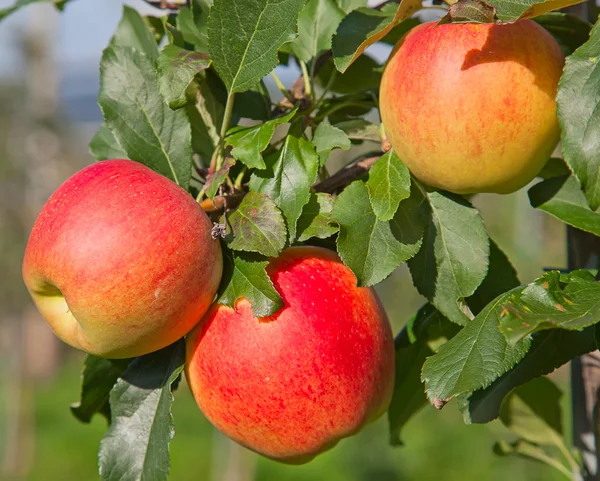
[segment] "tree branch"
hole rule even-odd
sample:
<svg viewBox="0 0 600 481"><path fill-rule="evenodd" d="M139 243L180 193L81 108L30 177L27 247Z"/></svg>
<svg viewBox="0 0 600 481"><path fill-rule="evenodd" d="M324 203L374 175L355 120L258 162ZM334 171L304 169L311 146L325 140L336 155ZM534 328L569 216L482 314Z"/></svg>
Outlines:
<svg viewBox="0 0 600 481"><path fill-rule="evenodd" d="M331 176L311 186L316 192L329 193L333 194L338 193L346 186L358 179L368 172L372 166L381 156L372 156L353 163L345 167ZM210 215L217 216L228 210L236 208L241 202L246 193L242 192L231 195L216 196L212 199L206 199L200 203L201 208Z"/></svg>
<svg viewBox="0 0 600 481"><path fill-rule="evenodd" d="M368 172L373 164L381 157L379 156L373 156L361 160L345 167L331 176L316 184L312 187L316 190L314 191L334 194L339 192L346 186L358 179Z"/></svg>
<svg viewBox="0 0 600 481"><path fill-rule="evenodd" d="M153 7L165 10L177 10L180 8L187 6L189 2L186 0L171 0L173 1L165 0L143 0L147 3Z"/></svg>

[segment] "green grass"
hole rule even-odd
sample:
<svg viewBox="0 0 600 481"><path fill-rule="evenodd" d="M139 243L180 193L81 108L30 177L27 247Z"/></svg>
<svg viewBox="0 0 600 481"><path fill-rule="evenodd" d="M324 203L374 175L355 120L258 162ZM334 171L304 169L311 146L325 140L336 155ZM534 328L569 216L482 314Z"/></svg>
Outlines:
<svg viewBox="0 0 600 481"><path fill-rule="evenodd" d="M490 426L465 426L454 405L450 404L441 413L429 407L411 421L403 433L404 447L396 448L389 447L386 419L382 418L355 437L340 442L338 446L304 466L287 466L261 458L256 459L254 454L246 455L246 460L257 461L255 481L306 481L310 480L345 481L401 481L405 480L484 481L506 480L549 481L562 479L551 468L524 460L495 457L490 450L494 441L505 434L502 427L495 422ZM52 383L35 390L35 451L31 474L26 479L30 481L98 481L96 454L106 424L98 415L89 426L81 424L70 415L68 405L77 398L79 387L79 364L70 361L60 371ZM212 481L220 478L210 475L214 465L226 465L226 459L221 459L229 446L212 428L197 408L186 385L182 384L176 395L174 416L177 433L171 447L172 464L171 479L175 481Z"/></svg>

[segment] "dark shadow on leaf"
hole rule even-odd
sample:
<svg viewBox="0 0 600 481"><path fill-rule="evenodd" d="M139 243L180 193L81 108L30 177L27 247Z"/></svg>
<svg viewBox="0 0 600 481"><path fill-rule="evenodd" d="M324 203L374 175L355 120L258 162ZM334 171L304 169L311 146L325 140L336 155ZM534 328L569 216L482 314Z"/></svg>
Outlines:
<svg viewBox="0 0 600 481"><path fill-rule="evenodd" d="M181 366L185 361L185 343L183 339L180 340L156 352L135 358L122 376L123 380L137 387L150 390L159 389L165 386L174 370Z"/></svg>
<svg viewBox="0 0 600 481"><path fill-rule="evenodd" d="M492 239L490 239L490 246L489 267L486 276L473 295L467 298L466 301L472 312L476 315L480 312L495 298L508 290L520 285L516 271L506 255Z"/></svg>
<svg viewBox="0 0 600 481"><path fill-rule="evenodd" d="M553 198L561 189L570 176L565 174L565 176L555 177L542 181L530 188L528 192L531 205L537 208Z"/></svg>

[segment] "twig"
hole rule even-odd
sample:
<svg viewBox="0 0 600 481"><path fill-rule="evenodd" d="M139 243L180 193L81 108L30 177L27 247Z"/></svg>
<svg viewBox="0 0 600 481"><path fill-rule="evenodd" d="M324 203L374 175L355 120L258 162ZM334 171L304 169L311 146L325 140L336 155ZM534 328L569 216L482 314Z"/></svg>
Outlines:
<svg viewBox="0 0 600 481"><path fill-rule="evenodd" d="M305 86L305 78L303 74L297 79L289 90L289 92L295 100L306 101ZM327 51L314 61L314 66L311 70L314 78L332 56L332 51ZM287 109L291 109L295 106L289 99L284 96L278 103L278 106L273 110L272 115L274 117L281 114Z"/></svg>
<svg viewBox="0 0 600 481"><path fill-rule="evenodd" d="M312 96L311 81L306 65L306 63L300 60L299 59L299 63L302 71L302 75L304 82L304 91L306 95L310 98Z"/></svg>
<svg viewBox="0 0 600 481"><path fill-rule="evenodd" d="M313 189L317 192L330 193L336 193L342 190L343 188L359 178L369 171L372 166L381 156L374 156L365 158L346 167L327 178L313 185ZM246 193L241 192L231 195L224 196L218 195L211 199L205 199L200 204L201 208L206 212L210 214L218 215L227 210L237 207L241 202Z"/></svg>
<svg viewBox="0 0 600 481"><path fill-rule="evenodd" d="M224 211L228 209L232 209L236 207L240 204L242 200L246 193L238 193L234 194L225 196L217 195L212 199L208 198L204 200L200 203L200 207L207 213L212 214L222 213Z"/></svg>
<svg viewBox="0 0 600 481"><path fill-rule="evenodd" d="M293 106L293 102L294 98L292 96L287 90L277 75L276 74L273 70L270 74L276 85L280 91L283 95L282 102L286 100L290 103L288 104Z"/></svg>
<svg viewBox="0 0 600 481"><path fill-rule="evenodd" d="M188 5L189 1L182 1L184 2L179 1L157 0L145 0L145 2L154 7L165 10L177 10Z"/></svg>
<svg viewBox="0 0 600 481"><path fill-rule="evenodd" d="M331 176L316 184L312 187L318 192L331 193L336 193L354 181L358 179L370 170L371 167L381 156L373 156L361 160L347 166L343 169L337 172Z"/></svg>

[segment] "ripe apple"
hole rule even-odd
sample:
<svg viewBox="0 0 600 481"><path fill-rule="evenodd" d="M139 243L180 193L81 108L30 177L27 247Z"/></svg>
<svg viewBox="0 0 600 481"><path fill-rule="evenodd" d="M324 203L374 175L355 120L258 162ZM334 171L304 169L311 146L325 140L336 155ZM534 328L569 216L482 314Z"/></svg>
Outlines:
<svg viewBox="0 0 600 481"><path fill-rule="evenodd" d="M341 263L334 252L318 247L292 247L268 264L267 271L285 306L269 318L257 318L252 315L250 302L243 298L237 300L235 309L216 303L187 338L186 377L200 409L217 428L237 442L270 458L292 464L308 462L318 454L334 446L340 439L356 433L366 424L378 418L388 408L394 385L394 347L390 325L373 289L356 287L356 278L350 269Z"/></svg>
<svg viewBox="0 0 600 481"><path fill-rule="evenodd" d="M394 150L415 176L426 184L460 194L484 192L509 193L519 189L531 181L545 164L557 144L560 135L555 99L564 61L560 47L547 31L533 21L525 20L509 24L446 24L426 23L415 28L399 41L389 59L382 78L380 93L380 110L386 133Z"/></svg>
<svg viewBox="0 0 600 481"><path fill-rule="evenodd" d="M95 355L112 358L132 357L155 351L172 343L190 331L206 312L213 300L222 275L222 260L219 242L211 238L211 221L190 195L171 181L139 163L127 160L109 160L94 164L73 175L47 201L33 227L26 249L23 266L23 279L36 305L58 337L73 346Z"/></svg>

